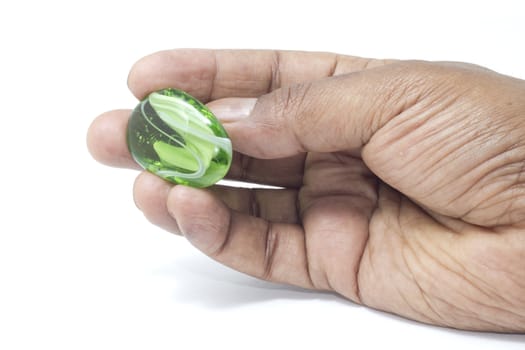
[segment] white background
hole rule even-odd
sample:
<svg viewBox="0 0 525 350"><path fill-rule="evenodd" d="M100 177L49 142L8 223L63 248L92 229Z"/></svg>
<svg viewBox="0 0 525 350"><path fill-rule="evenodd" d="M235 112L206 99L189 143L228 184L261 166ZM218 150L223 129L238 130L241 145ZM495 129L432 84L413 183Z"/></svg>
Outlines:
<svg viewBox="0 0 525 350"><path fill-rule="evenodd" d="M156 50L179 47L238 48L274 48L328 51L379 58L408 58L470 61L525 79L525 12L519 1L360 1L178 1L49 1L4 1L0 2L0 229L0 349L307 349L392 348L415 349L525 349L525 336L471 333L435 328L351 304L334 295L309 292L261 282L224 268L202 255L183 240L149 225L133 204L131 190L135 172L103 167L90 159L85 146L85 131L93 118L108 108L133 108L136 102L126 88L127 69L140 57Z"/></svg>

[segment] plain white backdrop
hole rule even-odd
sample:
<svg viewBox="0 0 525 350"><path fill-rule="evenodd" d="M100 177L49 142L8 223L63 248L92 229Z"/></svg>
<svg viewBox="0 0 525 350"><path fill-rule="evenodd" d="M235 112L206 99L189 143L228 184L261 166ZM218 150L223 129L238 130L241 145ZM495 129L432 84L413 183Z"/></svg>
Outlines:
<svg viewBox="0 0 525 350"><path fill-rule="evenodd" d="M388 348L419 349L525 349L525 336L462 332L423 325L352 304L332 294L314 293L259 281L222 267L201 254L179 237L173 236L149 224L133 204L131 192L135 172L106 168L90 159L85 146L85 133L92 119L109 108L133 108L136 102L125 86L129 67L142 56L158 50L181 47L230 48L269 48L326 51L371 57L469 61L525 80L525 9L521 1L271 1L154 1L28 1L4 1L0 3L0 150L0 349L310 349Z"/></svg>

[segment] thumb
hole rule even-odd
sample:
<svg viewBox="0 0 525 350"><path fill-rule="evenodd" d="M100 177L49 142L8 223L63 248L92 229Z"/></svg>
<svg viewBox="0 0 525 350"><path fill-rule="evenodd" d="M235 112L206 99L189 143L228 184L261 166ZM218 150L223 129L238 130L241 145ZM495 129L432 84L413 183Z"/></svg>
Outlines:
<svg viewBox="0 0 525 350"><path fill-rule="evenodd" d="M222 122L233 141L235 150L257 158L281 158L304 152L329 152L359 148L364 145L379 128L394 117L416 103L422 89L423 80L419 78L412 65L405 63L398 63L339 76L283 87L256 98L226 98L211 102L208 106Z"/></svg>

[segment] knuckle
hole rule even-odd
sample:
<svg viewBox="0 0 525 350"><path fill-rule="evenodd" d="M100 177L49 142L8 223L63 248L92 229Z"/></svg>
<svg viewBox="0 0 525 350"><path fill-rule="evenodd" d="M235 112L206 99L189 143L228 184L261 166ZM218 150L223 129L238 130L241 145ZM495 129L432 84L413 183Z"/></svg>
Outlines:
<svg viewBox="0 0 525 350"><path fill-rule="evenodd" d="M293 111L295 107L293 92L296 90L290 86L286 86L276 91L274 95L274 105L275 109L281 113L279 114L289 113Z"/></svg>
<svg viewBox="0 0 525 350"><path fill-rule="evenodd" d="M262 96L258 99L255 107L254 120L257 120L257 125L262 132L269 134L281 134L283 130L296 140L299 148L302 150L306 147L302 143L303 136L315 128L311 124L316 122L309 117L315 113L313 109L317 108L312 98L312 83L304 83L282 87L268 94Z"/></svg>
<svg viewBox="0 0 525 350"><path fill-rule="evenodd" d="M277 50L276 50L274 51L273 52L273 63L271 66L271 81L270 86L268 90L273 91L277 89L281 86L281 76L282 62L281 64L282 59L282 55L281 51Z"/></svg>
<svg viewBox="0 0 525 350"><path fill-rule="evenodd" d="M275 91L273 95L273 104L276 117L288 120L299 120L302 118L303 112L308 106L308 97L311 86L311 83L306 83L304 84L299 84L287 86Z"/></svg>
<svg viewBox="0 0 525 350"><path fill-rule="evenodd" d="M273 280L273 269L275 258L277 251L279 243L279 236L274 224L273 225L270 221L267 226L266 234L264 260L263 266L263 270L261 278L265 280Z"/></svg>

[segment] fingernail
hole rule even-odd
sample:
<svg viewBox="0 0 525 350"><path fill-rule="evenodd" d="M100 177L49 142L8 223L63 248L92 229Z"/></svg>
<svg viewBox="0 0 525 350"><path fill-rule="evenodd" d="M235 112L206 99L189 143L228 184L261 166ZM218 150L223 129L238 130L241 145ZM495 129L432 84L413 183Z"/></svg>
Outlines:
<svg viewBox="0 0 525 350"><path fill-rule="evenodd" d="M225 98L218 100L212 102L207 105L208 107L220 121L224 123L235 122L243 119L248 117L253 109L258 98Z"/></svg>

